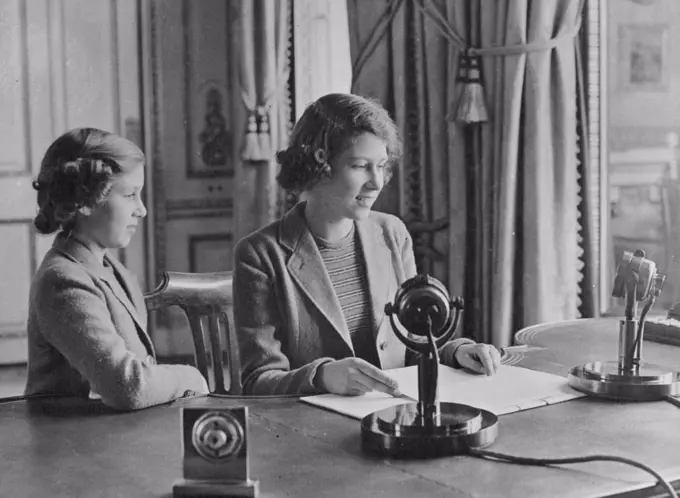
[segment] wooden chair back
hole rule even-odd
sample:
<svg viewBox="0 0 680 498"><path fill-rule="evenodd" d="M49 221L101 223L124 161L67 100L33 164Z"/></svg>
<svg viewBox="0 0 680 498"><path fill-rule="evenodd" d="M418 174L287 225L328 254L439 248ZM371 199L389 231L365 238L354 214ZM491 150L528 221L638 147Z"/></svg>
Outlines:
<svg viewBox="0 0 680 498"><path fill-rule="evenodd" d="M145 295L146 308L151 311L172 306L179 306L187 316L193 338L196 366L203 376L207 379L211 392L219 394L241 394L240 367L233 323L233 293L232 284L233 280L231 271L199 273L164 272L162 281L156 289ZM227 358L229 377L229 389L225 383L225 350Z"/></svg>

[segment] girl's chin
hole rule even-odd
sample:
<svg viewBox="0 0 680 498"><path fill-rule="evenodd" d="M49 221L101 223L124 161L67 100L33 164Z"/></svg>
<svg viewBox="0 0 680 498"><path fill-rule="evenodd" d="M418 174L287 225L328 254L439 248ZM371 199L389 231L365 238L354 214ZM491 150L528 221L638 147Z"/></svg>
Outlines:
<svg viewBox="0 0 680 498"><path fill-rule="evenodd" d="M364 219L368 217L371 211L371 207L360 207L351 210L351 218L355 220L359 220Z"/></svg>
<svg viewBox="0 0 680 498"><path fill-rule="evenodd" d="M132 239L132 234L127 234L120 237L115 241L112 241L111 247L109 248L114 249L123 249L127 247L130 243Z"/></svg>

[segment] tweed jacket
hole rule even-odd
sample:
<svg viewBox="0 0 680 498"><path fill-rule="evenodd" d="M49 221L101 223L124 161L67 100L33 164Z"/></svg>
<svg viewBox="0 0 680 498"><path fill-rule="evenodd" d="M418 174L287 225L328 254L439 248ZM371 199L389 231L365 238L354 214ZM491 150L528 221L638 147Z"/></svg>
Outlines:
<svg viewBox="0 0 680 498"><path fill-rule="evenodd" d="M120 410L138 409L166 402L182 396L188 391L206 393L205 380L196 368L185 365L156 365L154 348L147 330L147 314L142 293L136 280L118 261L106 254L105 260L114 270L110 272L86 246L74 238L59 234L34 276L31 284L27 330L28 338L28 372L26 394L64 394L86 397L92 392L100 396L104 404Z"/></svg>
<svg viewBox="0 0 680 498"><path fill-rule="evenodd" d="M307 394L321 392L314 379L318 368L324 363L354 355L350 334L338 300L318 249L304 218L304 203L300 202L280 219L240 240L235 249L234 282L234 318L241 363L241 380L245 394ZM406 348L393 332L384 311L385 304L392 301L401 283L416 274L416 269L411 238L402 221L388 213L371 212L368 218L354 222L365 262L373 320L374 337L381 369L403 367L407 362ZM441 349L441 362L455 366L455 348L464 343L473 342L468 339L455 339Z"/></svg>

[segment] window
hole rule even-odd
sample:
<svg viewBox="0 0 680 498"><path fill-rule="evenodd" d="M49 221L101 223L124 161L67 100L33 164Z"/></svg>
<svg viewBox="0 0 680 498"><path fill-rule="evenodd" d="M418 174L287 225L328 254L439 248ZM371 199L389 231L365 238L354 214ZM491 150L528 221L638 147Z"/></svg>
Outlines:
<svg viewBox="0 0 680 498"><path fill-rule="evenodd" d="M589 0L586 9L587 66L590 142L590 156L592 161L591 183L597 190L598 207L595 224L599 249L600 299L602 312L618 310L617 303L610 294L617 265L624 251L644 250L647 257L656 263L659 271L667 275L666 283L655 309L667 309L680 300L680 223L678 196L678 138L680 124L680 59L671 57L670 48L680 41L680 3L675 0Z"/></svg>

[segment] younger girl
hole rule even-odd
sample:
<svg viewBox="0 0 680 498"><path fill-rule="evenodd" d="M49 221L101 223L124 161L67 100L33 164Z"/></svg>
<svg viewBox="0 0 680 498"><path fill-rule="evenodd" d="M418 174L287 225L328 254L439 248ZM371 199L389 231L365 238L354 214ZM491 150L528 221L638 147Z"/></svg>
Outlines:
<svg viewBox="0 0 680 498"><path fill-rule="evenodd" d="M156 365L153 345L147 330L147 315L142 293L135 279L106 249L126 248L146 212L141 196L144 180L144 154L134 143L116 135L90 127L69 131L57 139L46 151L34 188L38 191L38 213L34 221L36 229L43 234L59 233L33 278L31 286L28 322L28 373L26 394L62 394L86 397L100 397L105 404L117 409L134 410L166 402L186 395L208 392L207 383L196 368L183 365Z"/></svg>

